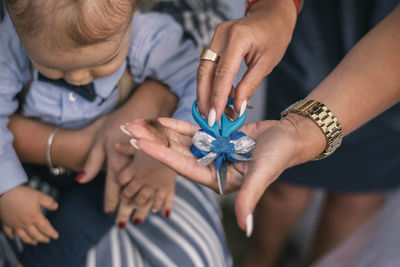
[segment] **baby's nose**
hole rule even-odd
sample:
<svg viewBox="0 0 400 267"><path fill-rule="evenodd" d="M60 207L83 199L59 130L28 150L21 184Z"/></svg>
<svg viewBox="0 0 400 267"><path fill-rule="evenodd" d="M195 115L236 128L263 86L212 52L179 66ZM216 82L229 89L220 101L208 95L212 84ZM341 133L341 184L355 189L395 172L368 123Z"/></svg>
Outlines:
<svg viewBox="0 0 400 267"><path fill-rule="evenodd" d="M79 86L80 85L85 85L91 82L92 82L93 78L89 70L73 70L75 71L71 71L65 72L64 78L68 83Z"/></svg>

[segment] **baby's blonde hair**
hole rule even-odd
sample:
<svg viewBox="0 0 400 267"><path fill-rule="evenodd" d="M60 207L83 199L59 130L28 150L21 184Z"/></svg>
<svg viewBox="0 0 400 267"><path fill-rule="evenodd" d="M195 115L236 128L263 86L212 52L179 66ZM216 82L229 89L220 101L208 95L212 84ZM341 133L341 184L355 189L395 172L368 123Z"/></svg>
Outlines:
<svg viewBox="0 0 400 267"><path fill-rule="evenodd" d="M134 13L139 7L141 0L55 0L5 0L8 11L19 35L24 35L33 36L51 31L59 21L61 18L63 24L63 28L67 37L72 40L75 45L80 46L86 46L95 44L109 40L116 34L124 31L128 25ZM66 16L65 12L68 12Z"/></svg>

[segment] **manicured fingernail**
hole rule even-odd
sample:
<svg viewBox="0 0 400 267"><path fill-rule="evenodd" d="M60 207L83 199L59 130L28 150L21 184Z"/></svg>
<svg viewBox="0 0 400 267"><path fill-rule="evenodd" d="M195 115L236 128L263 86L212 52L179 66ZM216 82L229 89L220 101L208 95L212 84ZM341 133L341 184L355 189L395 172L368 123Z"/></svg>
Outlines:
<svg viewBox="0 0 400 267"><path fill-rule="evenodd" d="M247 100L244 100L241 105L239 117L241 117L244 113L247 107Z"/></svg>
<svg viewBox="0 0 400 267"><path fill-rule="evenodd" d="M252 235L253 229L253 214L251 213L252 214L248 214L246 218L246 236L249 237Z"/></svg>
<svg viewBox="0 0 400 267"><path fill-rule="evenodd" d="M170 216L170 210L166 210L164 213L164 216L167 218L171 217Z"/></svg>
<svg viewBox="0 0 400 267"><path fill-rule="evenodd" d="M130 143L135 149L140 150L140 149L137 145L137 139L133 138L131 140L130 138Z"/></svg>
<svg viewBox="0 0 400 267"><path fill-rule="evenodd" d="M211 108L211 109L208 116L208 123L209 127L212 127L214 125L216 117L216 112L214 108Z"/></svg>
<svg viewBox="0 0 400 267"><path fill-rule="evenodd" d="M126 222L118 222L118 228L122 229L125 228L126 224Z"/></svg>
<svg viewBox="0 0 400 267"><path fill-rule="evenodd" d="M136 225L138 225L142 223L142 220L136 218L136 219L133 220L133 224Z"/></svg>
<svg viewBox="0 0 400 267"><path fill-rule="evenodd" d="M80 174L79 172L75 178L76 183L77 182L81 182L84 177L86 174L85 172L80 172Z"/></svg>
<svg viewBox="0 0 400 267"><path fill-rule="evenodd" d="M125 133L127 135L131 137L133 137L133 135L129 132L126 130L126 127L131 123L125 123L125 124L120 126L121 131Z"/></svg>

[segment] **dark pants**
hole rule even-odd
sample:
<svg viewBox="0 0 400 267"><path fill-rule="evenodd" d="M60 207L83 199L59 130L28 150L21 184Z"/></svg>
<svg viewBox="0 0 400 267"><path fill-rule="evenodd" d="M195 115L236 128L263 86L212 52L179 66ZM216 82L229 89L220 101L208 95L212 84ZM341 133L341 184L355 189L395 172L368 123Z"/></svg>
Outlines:
<svg viewBox="0 0 400 267"><path fill-rule="evenodd" d="M82 265L85 261L86 255L89 249L96 244L105 233L112 227L114 219L105 214L103 210L103 203L105 175L102 173L91 182L87 184L78 184L73 182L74 175L59 177L51 177L46 168L34 168L35 173L41 177L50 177L59 187L59 197L58 199L59 207L57 211L49 213L47 216L53 226L59 233L59 240L53 240L48 244L39 244L35 246L26 245L20 259L24 267L36 266L45 267L61 266L72 267ZM29 173L33 170L26 170Z"/></svg>

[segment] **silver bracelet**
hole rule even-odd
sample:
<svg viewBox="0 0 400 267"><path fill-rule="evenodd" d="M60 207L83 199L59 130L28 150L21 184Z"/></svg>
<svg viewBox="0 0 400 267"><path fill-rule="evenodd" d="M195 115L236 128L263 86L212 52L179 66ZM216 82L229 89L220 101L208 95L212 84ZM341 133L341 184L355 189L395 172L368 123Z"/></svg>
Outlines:
<svg viewBox="0 0 400 267"><path fill-rule="evenodd" d="M46 159L50 173L54 175L55 176L61 175L65 173L66 173L67 169L63 167L54 167L52 163L51 156L51 148L54 138L56 134L60 129L61 128L56 127L51 133L48 138L47 142L46 151Z"/></svg>

